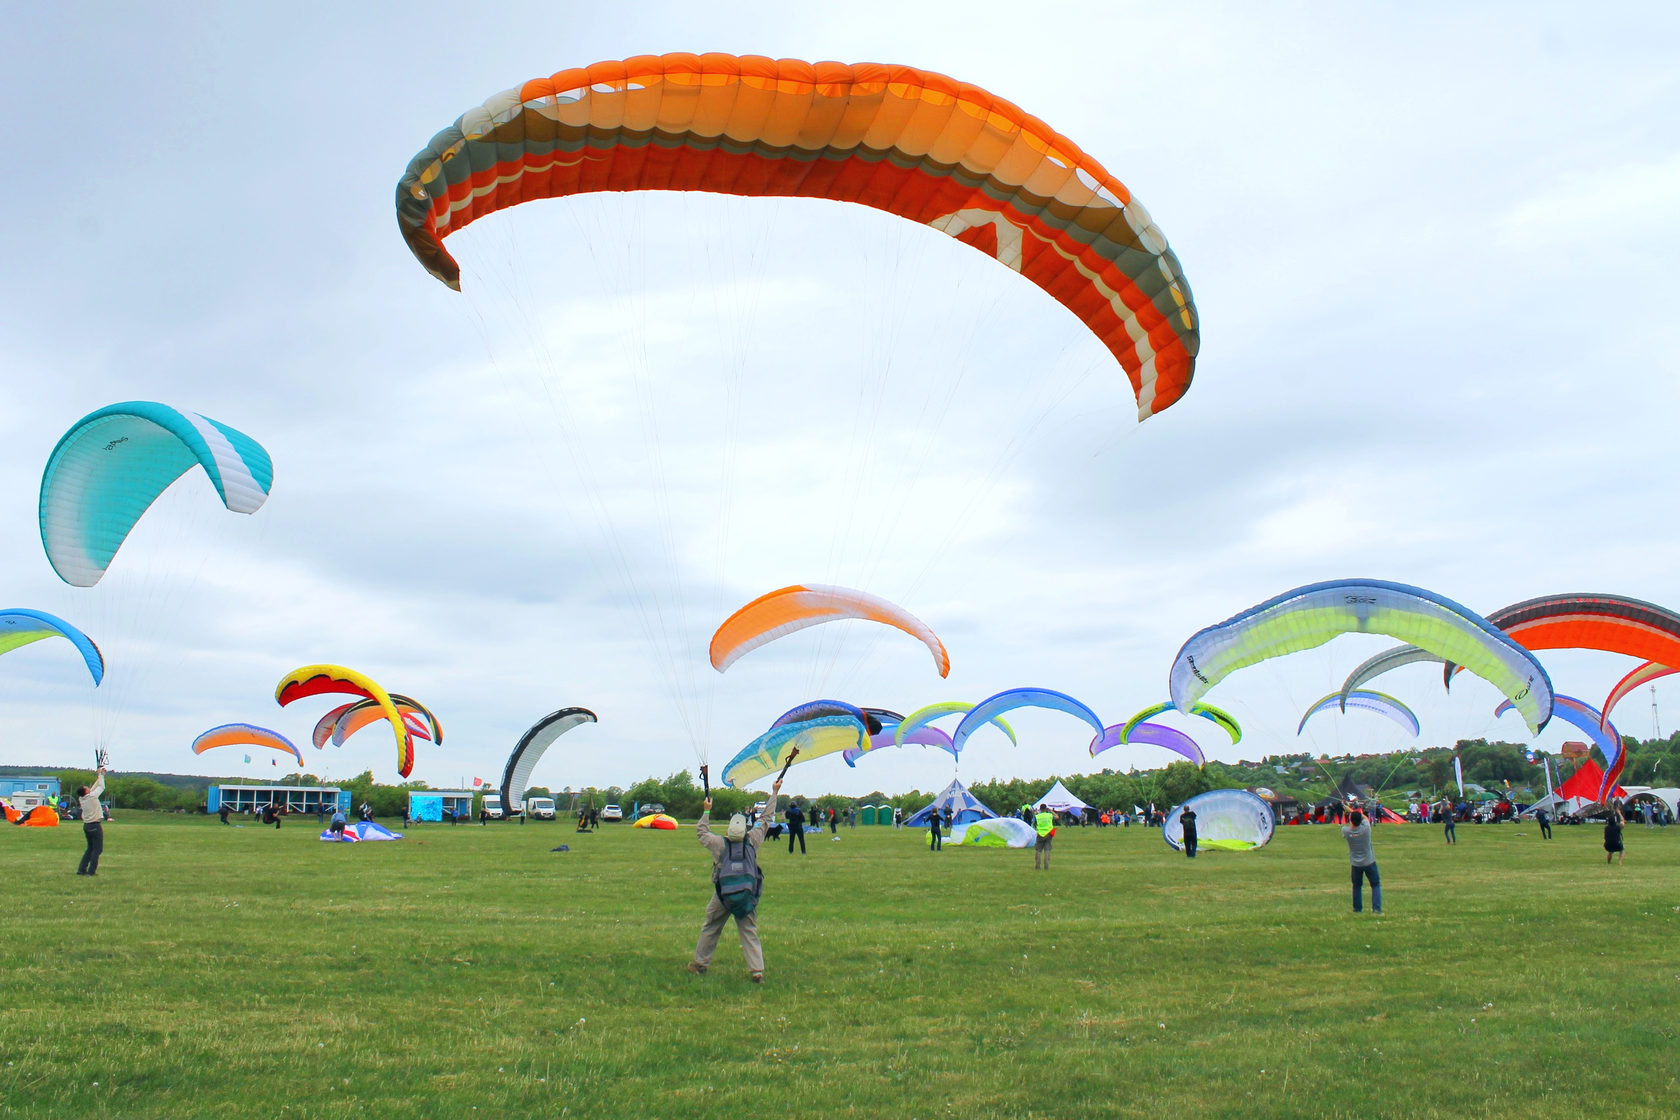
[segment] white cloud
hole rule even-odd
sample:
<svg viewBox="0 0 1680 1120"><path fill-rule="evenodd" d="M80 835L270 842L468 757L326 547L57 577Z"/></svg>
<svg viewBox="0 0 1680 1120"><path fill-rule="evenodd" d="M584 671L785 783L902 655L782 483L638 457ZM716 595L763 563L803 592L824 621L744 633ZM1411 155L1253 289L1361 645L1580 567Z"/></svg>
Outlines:
<svg viewBox="0 0 1680 1120"><path fill-rule="evenodd" d="M443 9L423 3L389 16L152 18L40 11L23 28L0 88L24 105L64 73L96 73L123 98L69 126L52 111L18 118L13 150L53 154L53 173L14 180L0 380L0 570L10 599L80 620L139 681L92 703L69 658L41 643L0 660L1 762L74 763L101 726L125 765L194 770L184 744L210 724L246 717L302 737L322 708L281 713L270 699L278 674L308 660L342 659L430 702L447 725L445 747L420 750L420 777L493 776L518 732L551 708L581 702L602 715L536 777L551 784L615 783L695 765L694 738L720 763L784 708L826 692L901 710L1027 683L1064 689L1115 721L1162 697L1169 659L1187 634L1296 583L1355 573L1416 582L1486 610L1547 590L1602 588L1678 603L1666 482L1674 476L1676 159L1660 142L1677 116L1672 30L1653 8L1646 35L1585 33L1572 9L1393 12L1337 6L1069 9L1074 36L1038 51L997 32L1011 17L869 7L818 17L788 8L501 9L527 35L436 40ZM1196 385L1181 406L1138 428L1124 377L1067 312L1007 270L940 235L850 208L795 201L616 195L523 207L452 236L467 291L455 296L420 272L395 234L390 193L404 162L440 125L493 91L563 65L701 42L783 55L914 61L995 89L1072 134L1143 197L1185 263L1205 325ZM153 510L100 591L75 593L52 578L35 539L35 484L57 433L92 407L128 398L169 400L249 430L275 453L277 488L256 518L234 518L186 487ZM704 661L711 626L747 596L796 580L857 584L901 601L945 634L955 668L941 683L914 641L852 625L799 634L718 676ZM1228 758L1291 744L1297 712L1365 654L1337 646L1225 686L1252 733ZM1025 715L1022 748L975 741L966 777L1087 768L1086 735L1066 717ZM947 756L918 751L795 770L802 789L936 788L950 777ZM371 730L324 758L334 774L391 773L391 745ZM1430 735L1480 732L1492 705L1456 694L1424 715ZM1568 688L1594 697L1623 666L1563 659Z"/></svg>

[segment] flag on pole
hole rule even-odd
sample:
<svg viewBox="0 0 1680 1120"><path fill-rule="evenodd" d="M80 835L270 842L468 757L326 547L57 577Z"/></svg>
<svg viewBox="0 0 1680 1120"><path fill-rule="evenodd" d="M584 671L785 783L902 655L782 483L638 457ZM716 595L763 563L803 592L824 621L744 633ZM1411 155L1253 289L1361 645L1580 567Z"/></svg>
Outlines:
<svg viewBox="0 0 1680 1120"><path fill-rule="evenodd" d="M1553 788L1551 771L1549 758L1543 759L1547 790L1548 799L1553 797Z"/></svg>
<svg viewBox="0 0 1680 1120"><path fill-rule="evenodd" d="M1461 797L1464 795L1464 783L1461 764L1461 760L1456 756L1454 759L1454 771Z"/></svg>
<svg viewBox="0 0 1680 1120"><path fill-rule="evenodd" d="M475 777L472 782L473 788L480 788L483 784L483 778Z"/></svg>

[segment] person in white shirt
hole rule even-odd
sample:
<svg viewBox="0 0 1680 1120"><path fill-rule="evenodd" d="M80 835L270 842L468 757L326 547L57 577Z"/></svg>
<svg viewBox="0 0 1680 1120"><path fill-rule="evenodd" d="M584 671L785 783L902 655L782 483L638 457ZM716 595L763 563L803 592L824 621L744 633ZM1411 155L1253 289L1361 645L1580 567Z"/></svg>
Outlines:
<svg viewBox="0 0 1680 1120"><path fill-rule="evenodd" d="M95 876L103 847L103 836L102 821L106 818L100 798L104 788L105 769L101 766L93 786L79 786L77 793L86 844L86 849L78 867L77 875Z"/></svg>

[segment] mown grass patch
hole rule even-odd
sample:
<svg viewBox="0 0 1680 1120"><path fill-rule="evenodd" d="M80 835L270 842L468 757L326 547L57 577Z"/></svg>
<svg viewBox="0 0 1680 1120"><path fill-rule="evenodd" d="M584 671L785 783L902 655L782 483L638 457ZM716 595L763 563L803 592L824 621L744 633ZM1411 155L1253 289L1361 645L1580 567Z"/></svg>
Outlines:
<svg viewBox="0 0 1680 1120"><path fill-rule="evenodd" d="M685 973L709 884L706 858L689 829L671 835L616 826L580 837L565 823L415 828L401 844L324 845L296 818L279 830L129 813L107 828L107 856L95 881L74 876L81 830L0 830L0 872L10 906L0 937L0 1117L596 1115L717 1116L749 1110L845 1117L1253 1116L1447 1116L1536 1107L1548 1115L1674 1116L1680 1099L1676 1009L1680 1000L1680 830L1630 829L1627 866L1605 867L1598 828L1561 828L1545 843L1532 826L1462 827L1452 849L1432 827L1382 826L1376 835L1388 914L1351 915L1345 849L1333 828L1285 828L1265 851L1183 859L1149 829L1061 830L1052 872L1034 873L1030 852L927 850L922 834L867 827L812 839L807 857L766 850L767 890L761 918L770 975L762 989L747 982L730 929L708 977Z"/></svg>

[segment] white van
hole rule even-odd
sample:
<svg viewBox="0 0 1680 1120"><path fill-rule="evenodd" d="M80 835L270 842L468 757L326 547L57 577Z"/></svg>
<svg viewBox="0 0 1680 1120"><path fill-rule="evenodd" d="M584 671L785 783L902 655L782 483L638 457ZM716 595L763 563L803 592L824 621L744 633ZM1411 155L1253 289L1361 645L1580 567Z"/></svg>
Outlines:
<svg viewBox="0 0 1680 1120"><path fill-rule="evenodd" d="M540 797L528 797L525 802L525 814L533 819L546 820L553 820L556 816L556 806L553 798Z"/></svg>
<svg viewBox="0 0 1680 1120"><path fill-rule="evenodd" d="M487 792L483 794L482 805L485 814L488 819L497 820L503 819L504 813L499 792Z"/></svg>

